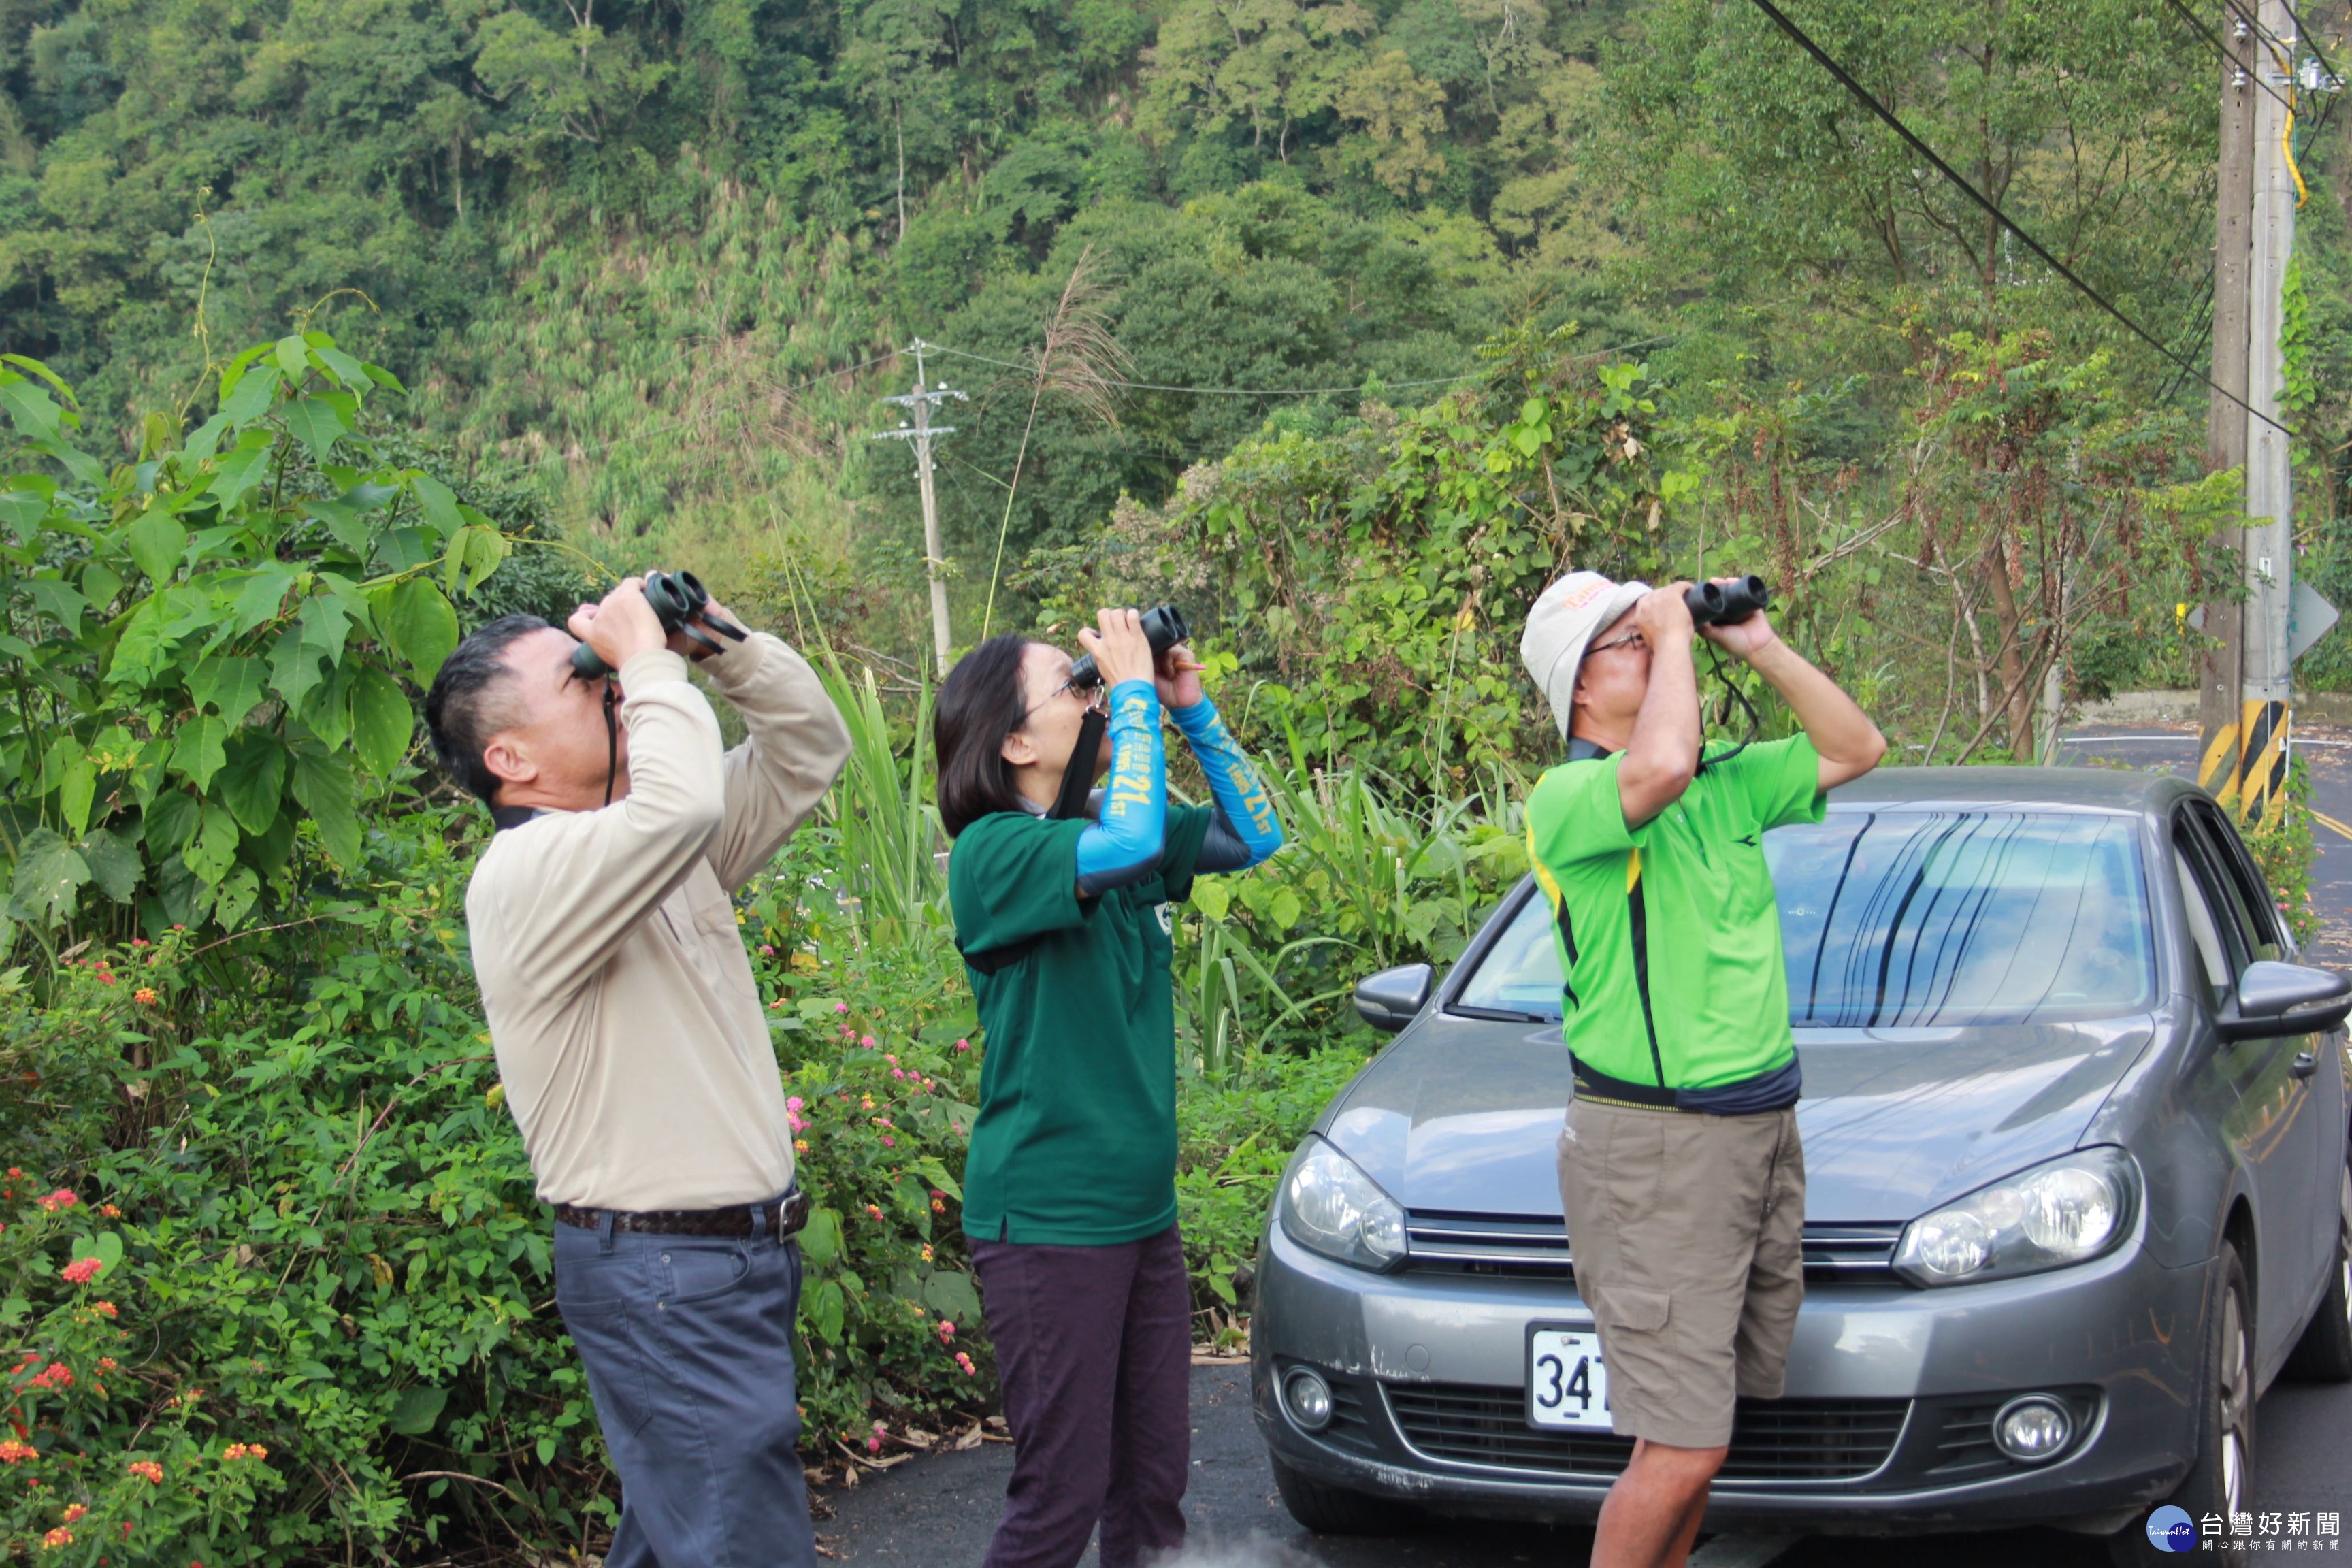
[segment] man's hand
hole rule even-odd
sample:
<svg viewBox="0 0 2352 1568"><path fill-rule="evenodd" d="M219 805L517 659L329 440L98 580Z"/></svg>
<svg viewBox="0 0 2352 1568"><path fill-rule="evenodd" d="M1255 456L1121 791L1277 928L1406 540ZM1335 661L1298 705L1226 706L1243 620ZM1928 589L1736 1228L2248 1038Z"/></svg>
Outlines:
<svg viewBox="0 0 2352 1568"><path fill-rule="evenodd" d="M1766 647L1779 640L1766 613L1759 610L1743 621L1731 625L1710 625L1698 627L1698 633L1712 644L1743 659L1750 661ZM1735 578L1719 578L1712 581L1726 586L1742 580Z"/></svg>
<svg viewBox="0 0 2352 1568"><path fill-rule="evenodd" d="M1696 627L1684 595L1692 584L1679 581L1653 590L1635 604L1634 623L1654 654L1670 641L1686 645Z"/></svg>
<svg viewBox="0 0 2352 1568"><path fill-rule="evenodd" d="M1159 660L1156 669L1156 684L1163 708L1171 712L1197 705L1204 696L1200 676L1202 667L1196 660L1189 646L1180 644L1171 647Z"/></svg>
<svg viewBox="0 0 2352 1568"><path fill-rule="evenodd" d="M567 626L572 635L587 644L607 666L617 673L637 654L663 647L668 640L654 610L645 597L643 577L624 578L598 605L582 604L568 619Z"/></svg>

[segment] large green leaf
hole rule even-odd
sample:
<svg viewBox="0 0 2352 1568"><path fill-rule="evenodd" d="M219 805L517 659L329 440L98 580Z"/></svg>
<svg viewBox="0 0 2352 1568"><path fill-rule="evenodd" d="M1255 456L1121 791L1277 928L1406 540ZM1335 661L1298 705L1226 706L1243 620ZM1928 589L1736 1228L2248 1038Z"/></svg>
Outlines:
<svg viewBox="0 0 2352 1568"><path fill-rule="evenodd" d="M362 765L373 774L387 775L405 754L414 732L415 717L398 682L373 666L362 669L352 689L351 709L356 749Z"/></svg>
<svg viewBox="0 0 2352 1568"><path fill-rule="evenodd" d="M342 412L323 396L306 396L285 406L281 414L293 436L309 447L315 461L324 465L336 440L351 433Z"/></svg>
<svg viewBox="0 0 2352 1568"><path fill-rule="evenodd" d="M453 534L464 524L455 494L446 485L428 475L419 473L413 476L410 482L427 523L446 540Z"/></svg>
<svg viewBox="0 0 2352 1568"><path fill-rule="evenodd" d="M403 1390L397 1396L387 1425L391 1431L404 1436L423 1436L433 1429L446 1405L447 1391L434 1387L413 1387Z"/></svg>
<svg viewBox="0 0 2352 1568"><path fill-rule="evenodd" d="M361 848L361 833L353 807L353 782L348 768L341 760L307 744L295 752L292 786L294 796L318 826L327 850L339 865L348 869L357 865Z"/></svg>
<svg viewBox="0 0 2352 1568"><path fill-rule="evenodd" d="M84 858L53 830L39 826L26 834L19 848L12 887L12 910L20 917L53 925L73 912L79 889L90 880L91 872Z"/></svg>
<svg viewBox="0 0 2352 1568"><path fill-rule="evenodd" d="M438 585L420 576L403 581L390 593L377 617L394 650L411 665L413 678L420 687L429 687L439 668L457 644L458 631L456 611Z"/></svg>
<svg viewBox="0 0 2352 1568"><path fill-rule="evenodd" d="M248 833L258 836L268 829L280 812L287 751L274 736L248 727L238 731L227 749L227 761L219 776L215 795Z"/></svg>
<svg viewBox="0 0 2352 1568"><path fill-rule="evenodd" d="M79 847L95 882L107 898L117 903L129 903L136 889L143 868L136 844L121 835L102 828L90 833Z"/></svg>
<svg viewBox="0 0 2352 1568"><path fill-rule="evenodd" d="M367 555L371 527L363 510L344 499L320 497L305 500L303 509L310 516L323 522L339 543L363 560Z"/></svg>
<svg viewBox="0 0 2352 1568"><path fill-rule="evenodd" d="M259 879L255 870L248 866L236 866L219 885L214 916L224 929L233 930L240 924L257 899L259 891Z"/></svg>
<svg viewBox="0 0 2352 1568"><path fill-rule="evenodd" d="M180 727L170 763L171 771L189 779L199 791L207 789L214 776L226 763L225 745L229 727L216 715L203 715Z"/></svg>
<svg viewBox="0 0 2352 1568"><path fill-rule="evenodd" d="M200 822L200 804L193 795L175 788L158 795L144 813L142 836L152 856L169 857L187 842Z"/></svg>
<svg viewBox="0 0 2352 1568"><path fill-rule="evenodd" d="M47 513L49 503L46 496L28 489L11 488L0 490L0 522L4 522L21 543L30 540ZM22 479L11 478L11 485L20 483Z"/></svg>
<svg viewBox="0 0 2352 1568"><path fill-rule="evenodd" d="M208 803L203 806L200 830L182 852L183 860L200 879L209 885L218 885L233 864L241 832L232 814L222 805Z"/></svg>
<svg viewBox="0 0 2352 1568"><path fill-rule="evenodd" d="M267 428L244 430L235 449L219 458L207 489L216 498L224 514L232 509L245 491L266 477L268 462L278 438L275 432Z"/></svg>
<svg viewBox="0 0 2352 1568"><path fill-rule="evenodd" d="M186 529L163 511L151 510L133 521L126 531L125 542L131 558L151 581L159 584L171 582L175 576L189 542Z"/></svg>
<svg viewBox="0 0 2352 1568"><path fill-rule="evenodd" d="M233 424L245 425L266 416L281 380L276 366L266 362L251 363L250 354L239 356L245 364L234 363L223 374L224 387L221 411Z"/></svg>
<svg viewBox="0 0 2352 1568"><path fill-rule="evenodd" d="M224 723L233 728L240 724L267 693L268 669L263 661L257 658L216 656L202 660L189 679L189 692L198 704L214 706Z"/></svg>
<svg viewBox="0 0 2352 1568"><path fill-rule="evenodd" d="M60 438L63 412L52 397L37 384L12 371L0 369L0 409L5 410L19 431L29 440L55 441Z"/></svg>
<svg viewBox="0 0 2352 1568"><path fill-rule="evenodd" d="M324 679L299 708L299 718L329 752L339 751L350 734L352 725L351 700L355 674L352 665L331 666Z"/></svg>
<svg viewBox="0 0 2352 1568"><path fill-rule="evenodd" d="M233 605L231 618L236 635L242 635L273 620L281 614L286 595L299 574L293 567L272 562L262 566L243 583Z"/></svg>
<svg viewBox="0 0 2352 1568"><path fill-rule="evenodd" d="M350 629L350 619L339 599L330 594L319 594L305 601L300 616L303 641L332 662L341 658Z"/></svg>
<svg viewBox="0 0 2352 1568"><path fill-rule="evenodd" d="M310 690L320 682L320 650L304 642L300 627L291 626L279 634L273 646L270 661L271 685L286 700L289 708L299 711Z"/></svg>
<svg viewBox="0 0 2352 1568"><path fill-rule="evenodd" d="M60 814L63 820L77 837L86 830L93 804L98 770L94 760L86 753L68 769L58 786Z"/></svg>

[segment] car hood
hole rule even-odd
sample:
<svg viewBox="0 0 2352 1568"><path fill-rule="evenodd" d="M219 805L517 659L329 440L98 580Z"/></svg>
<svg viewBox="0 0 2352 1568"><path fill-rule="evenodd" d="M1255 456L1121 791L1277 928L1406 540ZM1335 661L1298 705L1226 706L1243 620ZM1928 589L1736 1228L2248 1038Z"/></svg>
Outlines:
<svg viewBox="0 0 2352 1568"><path fill-rule="evenodd" d="M2104 1099L2152 1038L2154 1023L2146 1017L2123 1021L1911 1029L1797 1031L1805 1084L1799 1112L1808 1179L1807 1218L1821 1223L1905 1221L1989 1182L2075 1147ZM1557 1026L1468 1020L1431 1016L1368 1068L1327 1114L1324 1133L1411 1212L1559 1217L1555 1147L1570 1090L1569 1060Z"/></svg>

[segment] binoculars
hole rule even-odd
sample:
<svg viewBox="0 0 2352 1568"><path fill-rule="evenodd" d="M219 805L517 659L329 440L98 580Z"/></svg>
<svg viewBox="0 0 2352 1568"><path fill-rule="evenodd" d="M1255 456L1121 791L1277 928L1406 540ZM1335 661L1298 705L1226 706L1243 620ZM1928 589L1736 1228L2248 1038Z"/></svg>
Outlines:
<svg viewBox="0 0 2352 1568"><path fill-rule="evenodd" d="M1182 613L1174 605L1160 605L1144 612L1140 618L1140 625L1155 659L1166 654L1169 649L1190 639L1191 631ZM1092 655L1084 655L1073 663L1069 680L1072 688L1082 691L1101 685L1103 678Z"/></svg>
<svg viewBox="0 0 2352 1568"><path fill-rule="evenodd" d="M646 575L644 595L666 633L682 632L715 653L721 646L704 633L705 626L740 643L749 635L745 629L709 610L709 596L704 585L691 573L652 571ZM574 679L593 681L615 673L584 641L574 650L571 660Z"/></svg>
<svg viewBox="0 0 2352 1568"><path fill-rule="evenodd" d="M1696 625L1738 625L1769 606L1769 588L1762 577L1751 574L1729 583L1705 582L1686 590L1685 599Z"/></svg>

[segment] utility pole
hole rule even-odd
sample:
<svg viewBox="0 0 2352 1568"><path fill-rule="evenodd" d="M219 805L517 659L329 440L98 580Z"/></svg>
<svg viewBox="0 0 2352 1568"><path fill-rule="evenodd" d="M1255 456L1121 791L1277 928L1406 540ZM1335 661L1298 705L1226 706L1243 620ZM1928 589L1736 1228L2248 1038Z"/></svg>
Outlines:
<svg viewBox="0 0 2352 1568"><path fill-rule="evenodd" d="M2254 76L2261 52L2247 21L2223 6L2222 31L2234 61L2221 67L2211 382L2240 400L2247 396L2249 289L2253 184L2253 100L2262 94ZM2200 784L2228 807L2236 806L2240 769L2241 705L2243 677L2242 572L2233 571L2231 580L2202 606L2201 630L2213 643L2200 657ZM2209 473L2244 467L2247 452L2247 420L2242 405L2218 391L2210 394L2205 461ZM2234 567L2242 558L2243 531L2234 526L2216 531L2216 542Z"/></svg>
<svg viewBox="0 0 2352 1568"><path fill-rule="evenodd" d="M2246 595L2243 610L2239 813L2249 825L2260 821L2286 782L2291 681L2290 619L2293 598L2293 488L2288 438L2282 426L2284 287L2294 244L2296 192L2284 140L2290 127L2284 95L2294 90L2294 25L2284 0L2262 0L2255 69L2273 90L2260 93L2253 102L2254 159L2248 321L2244 559Z"/></svg>
<svg viewBox="0 0 2352 1568"><path fill-rule="evenodd" d="M911 418L896 430L875 433L873 438L910 440L915 450L923 518L927 574L929 582L937 675L944 677L949 668L951 642L941 537L938 518L931 444L934 439L955 433L955 427L930 424L932 404L968 400L964 392L950 389L943 381L935 390L928 385L924 356L930 346L918 337L910 346L918 363L918 375L912 394L882 400L910 410Z"/></svg>

